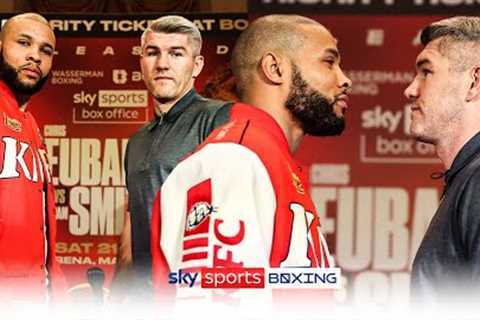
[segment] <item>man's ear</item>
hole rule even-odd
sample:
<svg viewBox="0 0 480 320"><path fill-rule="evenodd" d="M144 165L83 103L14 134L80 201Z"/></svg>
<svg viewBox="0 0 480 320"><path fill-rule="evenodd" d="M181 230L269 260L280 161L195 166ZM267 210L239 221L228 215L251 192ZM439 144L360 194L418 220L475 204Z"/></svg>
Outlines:
<svg viewBox="0 0 480 320"><path fill-rule="evenodd" d="M267 80L268 81L276 85L280 85L285 82L286 70L288 64L286 59L281 57L281 56L272 52L269 52L264 55L261 60L260 67L262 73Z"/></svg>
<svg viewBox="0 0 480 320"><path fill-rule="evenodd" d="M470 82L470 86L467 92L466 100L467 102L471 102L476 101L480 99L480 66L474 66L470 71L469 78Z"/></svg>
<svg viewBox="0 0 480 320"><path fill-rule="evenodd" d="M194 64L192 76L195 78L200 74L204 66L204 57L200 55L194 57Z"/></svg>

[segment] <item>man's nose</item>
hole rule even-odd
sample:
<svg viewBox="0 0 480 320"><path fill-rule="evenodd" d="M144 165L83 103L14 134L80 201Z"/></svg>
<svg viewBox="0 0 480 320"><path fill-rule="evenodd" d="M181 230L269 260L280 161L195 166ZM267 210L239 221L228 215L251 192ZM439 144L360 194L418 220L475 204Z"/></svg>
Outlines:
<svg viewBox="0 0 480 320"><path fill-rule="evenodd" d="M40 50L38 47L34 46L32 46L29 50L27 56L27 60L32 61L38 64L42 63L41 62Z"/></svg>
<svg viewBox="0 0 480 320"><path fill-rule="evenodd" d="M415 100L418 96L418 87L416 79L414 79L410 84L404 91L404 95L407 99L411 100Z"/></svg>

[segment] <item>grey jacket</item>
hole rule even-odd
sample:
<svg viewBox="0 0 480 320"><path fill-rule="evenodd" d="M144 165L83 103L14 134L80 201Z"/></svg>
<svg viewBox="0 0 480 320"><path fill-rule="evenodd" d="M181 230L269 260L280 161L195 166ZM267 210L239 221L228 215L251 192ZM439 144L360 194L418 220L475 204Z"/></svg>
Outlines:
<svg viewBox="0 0 480 320"><path fill-rule="evenodd" d="M147 281L150 276L151 264L150 241L150 231L151 213L154 196L167 177L180 160L197 146L202 143L214 128L228 121L231 103L203 98L192 89L163 116L157 118L134 134L128 142L125 159L126 180L128 192L128 207L131 218L132 250L134 271Z"/></svg>
<svg viewBox="0 0 480 320"><path fill-rule="evenodd" d="M467 142L457 155L451 167L445 174L445 188L443 198L432 220L416 255L413 265L411 282L412 302L418 305L444 306L456 304L467 305L474 302L478 304L480 296L480 133L477 134Z"/></svg>

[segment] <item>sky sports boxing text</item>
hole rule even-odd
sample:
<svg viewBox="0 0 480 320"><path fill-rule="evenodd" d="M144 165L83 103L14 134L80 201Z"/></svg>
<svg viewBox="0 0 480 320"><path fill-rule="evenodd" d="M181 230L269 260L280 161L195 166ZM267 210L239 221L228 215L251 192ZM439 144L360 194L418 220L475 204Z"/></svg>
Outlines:
<svg viewBox="0 0 480 320"><path fill-rule="evenodd" d="M168 276L168 284L178 286L184 288L200 287L206 289L312 289L341 289L341 273L340 268L202 268L196 272L180 270L174 272L170 272Z"/></svg>

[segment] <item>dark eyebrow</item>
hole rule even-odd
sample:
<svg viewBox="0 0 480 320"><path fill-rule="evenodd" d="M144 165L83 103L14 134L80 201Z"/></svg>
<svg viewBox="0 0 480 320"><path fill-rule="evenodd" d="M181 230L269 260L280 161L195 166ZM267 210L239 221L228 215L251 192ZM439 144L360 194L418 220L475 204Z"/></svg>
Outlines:
<svg viewBox="0 0 480 320"><path fill-rule="evenodd" d="M32 40L32 37L30 35L23 33L22 33L18 36L20 37L24 37L30 40Z"/></svg>
<svg viewBox="0 0 480 320"><path fill-rule="evenodd" d="M420 69L422 67L427 64L431 64L431 62L428 58L424 58L419 60L416 62L416 69Z"/></svg>

